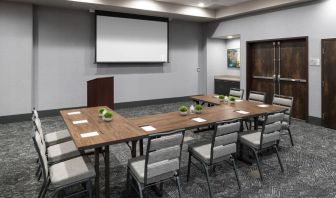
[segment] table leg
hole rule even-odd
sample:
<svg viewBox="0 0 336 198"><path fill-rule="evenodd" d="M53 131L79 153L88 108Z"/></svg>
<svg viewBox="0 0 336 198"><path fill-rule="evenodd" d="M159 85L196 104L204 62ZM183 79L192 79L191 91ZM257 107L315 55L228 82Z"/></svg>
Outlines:
<svg viewBox="0 0 336 198"><path fill-rule="evenodd" d="M99 156L100 148L95 148L94 152L95 154L95 171L96 175L95 180L95 197L99 198L100 185L99 184Z"/></svg>
<svg viewBox="0 0 336 198"><path fill-rule="evenodd" d="M105 160L104 158L105 164L105 196L106 198L110 197L110 165L109 150L109 146L105 146Z"/></svg>
<svg viewBox="0 0 336 198"><path fill-rule="evenodd" d="M258 117L254 117L254 130L258 130ZM251 128L252 128L252 127L251 126Z"/></svg>
<svg viewBox="0 0 336 198"><path fill-rule="evenodd" d="M143 139L140 139L139 142L140 151L140 155L143 156L144 152L143 145Z"/></svg>
<svg viewBox="0 0 336 198"><path fill-rule="evenodd" d="M132 141L131 155L133 159L134 158L136 157L136 147L137 141Z"/></svg>

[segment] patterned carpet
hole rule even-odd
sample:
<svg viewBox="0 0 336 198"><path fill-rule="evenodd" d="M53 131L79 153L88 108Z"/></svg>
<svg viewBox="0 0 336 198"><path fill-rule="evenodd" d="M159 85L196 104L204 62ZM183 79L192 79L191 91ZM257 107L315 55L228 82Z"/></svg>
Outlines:
<svg viewBox="0 0 336 198"><path fill-rule="evenodd" d="M264 183L259 182L256 164L248 165L238 160L238 172L242 185L242 190L239 192L232 167L227 164L218 165L215 171L210 170L210 181L215 197L336 197L336 131L298 121L293 121L292 130L295 146L291 148L288 135L282 136L280 155L286 172L282 173L275 155L267 154L263 157L262 167L264 175ZM37 156L34 149L31 138L32 132L32 122L27 122L0 124L0 197L36 197L42 183L38 182L34 174L36 167L34 160ZM189 130L186 134L186 140L183 148L181 181L183 197L207 197L208 193L205 175L193 166L191 172L191 180L187 183L186 179L187 151L188 144L210 138L211 131L196 134ZM124 144L119 144L111 147L111 166L110 170L111 176L111 187L112 197L137 197L134 192L127 194L125 189L126 171L126 165L130 155L130 149ZM182 104L191 105L187 102L120 109L116 111L127 117L174 111ZM42 118L43 127L46 133L66 128L61 117ZM164 183L163 197L178 197L175 181ZM148 188L145 192L145 197L158 197L152 190ZM103 197L104 182L102 177L101 197ZM104 170L103 161L100 170Z"/></svg>

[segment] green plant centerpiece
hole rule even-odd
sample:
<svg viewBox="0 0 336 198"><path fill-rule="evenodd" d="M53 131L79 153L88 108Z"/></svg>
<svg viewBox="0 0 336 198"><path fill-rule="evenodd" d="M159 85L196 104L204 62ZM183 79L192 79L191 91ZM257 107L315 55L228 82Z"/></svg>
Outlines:
<svg viewBox="0 0 336 198"><path fill-rule="evenodd" d="M104 108L100 108L98 109L99 117L102 117L105 111L108 111Z"/></svg>
<svg viewBox="0 0 336 198"><path fill-rule="evenodd" d="M195 106L195 113L199 114L202 113L203 107L203 106L198 104L196 105Z"/></svg>
<svg viewBox="0 0 336 198"><path fill-rule="evenodd" d="M219 95L218 98L221 102L223 102L225 98L225 96L223 95Z"/></svg>
<svg viewBox="0 0 336 198"><path fill-rule="evenodd" d="M188 114L188 108L185 106L181 106L180 105L179 110L180 115L183 115L184 116Z"/></svg>
<svg viewBox="0 0 336 198"><path fill-rule="evenodd" d="M102 118L105 122L106 120L107 122L112 120L113 114L111 111L104 111Z"/></svg>
<svg viewBox="0 0 336 198"><path fill-rule="evenodd" d="M234 104L236 100L236 97L232 96L229 96L229 100L230 104Z"/></svg>

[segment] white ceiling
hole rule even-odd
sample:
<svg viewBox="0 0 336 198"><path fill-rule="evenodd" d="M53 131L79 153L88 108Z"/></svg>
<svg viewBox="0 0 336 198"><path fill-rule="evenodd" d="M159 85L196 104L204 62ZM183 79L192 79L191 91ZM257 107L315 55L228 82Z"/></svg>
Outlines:
<svg viewBox="0 0 336 198"><path fill-rule="evenodd" d="M224 7L236 5L242 3L249 1L256 1L254 0L154 0L164 2L178 4L190 6L199 7L199 3L201 2L204 4L204 8L218 9Z"/></svg>
<svg viewBox="0 0 336 198"><path fill-rule="evenodd" d="M309 2L312 1L323 1L321 0L6 0L9 1L27 3L38 5L52 6L57 7L63 7L72 9L91 10L101 10L126 13L148 15L153 16L168 17L171 19L181 19L202 22L228 18L230 17L253 13L278 8L282 8ZM204 2L204 7L198 7L199 2Z"/></svg>

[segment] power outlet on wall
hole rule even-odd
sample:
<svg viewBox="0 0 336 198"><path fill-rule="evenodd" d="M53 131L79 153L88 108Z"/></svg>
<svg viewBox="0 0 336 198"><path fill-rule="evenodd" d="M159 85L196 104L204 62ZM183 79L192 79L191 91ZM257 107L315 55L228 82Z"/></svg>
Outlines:
<svg viewBox="0 0 336 198"><path fill-rule="evenodd" d="M197 67L197 72L200 72L200 67Z"/></svg>

